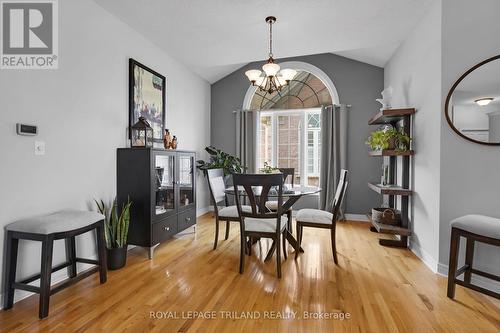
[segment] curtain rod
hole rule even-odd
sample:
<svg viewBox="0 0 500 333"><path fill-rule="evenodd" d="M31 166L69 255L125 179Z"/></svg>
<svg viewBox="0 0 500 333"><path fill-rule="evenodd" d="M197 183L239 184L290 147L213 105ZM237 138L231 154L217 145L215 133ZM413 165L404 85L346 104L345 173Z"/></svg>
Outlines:
<svg viewBox="0 0 500 333"><path fill-rule="evenodd" d="M238 112L247 111L245 112L262 111L273 111L286 110L284 111L290 110L294 110L292 109L277 109L279 110L274 109L258 110L245 110L239 109L237 110L233 110L232 112L233 114ZM336 104L332 104L334 105L326 105L326 107L331 106L336 106L340 107L342 105ZM346 104L347 107L350 108L353 106L350 104Z"/></svg>

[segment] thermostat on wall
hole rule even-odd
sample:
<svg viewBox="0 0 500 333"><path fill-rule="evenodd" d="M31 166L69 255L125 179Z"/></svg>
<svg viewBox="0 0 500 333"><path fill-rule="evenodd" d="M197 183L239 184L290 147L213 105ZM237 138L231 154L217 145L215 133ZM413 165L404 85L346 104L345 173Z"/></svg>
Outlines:
<svg viewBox="0 0 500 333"><path fill-rule="evenodd" d="M16 131L18 135L34 136L37 135L37 126L17 123L16 126Z"/></svg>

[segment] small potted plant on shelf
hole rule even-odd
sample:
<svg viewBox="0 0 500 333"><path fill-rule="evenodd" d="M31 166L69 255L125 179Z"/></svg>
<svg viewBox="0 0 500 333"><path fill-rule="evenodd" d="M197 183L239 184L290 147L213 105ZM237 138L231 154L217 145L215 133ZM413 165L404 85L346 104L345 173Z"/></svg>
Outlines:
<svg viewBox="0 0 500 333"><path fill-rule="evenodd" d="M105 205L104 200L99 202L95 200L99 212L105 216L105 234L107 253L107 263L108 269L113 270L119 269L125 266L127 254L127 239L130 220L130 208L132 203L128 198L127 203L124 203L119 214L116 198L111 205L111 207Z"/></svg>
<svg viewBox="0 0 500 333"><path fill-rule="evenodd" d="M225 179L227 184L230 176L234 173L242 173L247 167L242 165L240 159L221 150L212 146L205 147L205 149L210 156L210 161L197 160L197 168L203 171L206 176L205 170L212 169L222 168L224 172Z"/></svg>
<svg viewBox="0 0 500 333"><path fill-rule="evenodd" d="M371 133L366 143L372 150L376 151L389 150L393 150L397 152L403 152L408 151L410 147L410 143L412 139L406 134L404 132L393 127L385 127L375 131Z"/></svg>

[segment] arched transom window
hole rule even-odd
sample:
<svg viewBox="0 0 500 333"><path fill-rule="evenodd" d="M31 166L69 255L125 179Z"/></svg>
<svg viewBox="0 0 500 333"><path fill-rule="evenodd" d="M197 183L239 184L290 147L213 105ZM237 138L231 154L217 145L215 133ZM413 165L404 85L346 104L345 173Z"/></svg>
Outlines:
<svg viewBox="0 0 500 333"><path fill-rule="evenodd" d="M284 87L281 91L270 93L257 90L256 91L251 101L250 110L288 109L303 109L320 107L320 106L333 104L332 99L328 90L324 83L316 76L306 71L299 71L295 77L288 86Z"/></svg>

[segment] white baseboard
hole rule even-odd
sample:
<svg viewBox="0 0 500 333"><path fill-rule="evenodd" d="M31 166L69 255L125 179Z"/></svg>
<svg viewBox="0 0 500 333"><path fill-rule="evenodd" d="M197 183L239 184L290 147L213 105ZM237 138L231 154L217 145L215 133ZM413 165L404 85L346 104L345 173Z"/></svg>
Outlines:
<svg viewBox="0 0 500 333"><path fill-rule="evenodd" d="M199 217L207 213L208 212L213 210L213 207L209 206L206 207L198 208L196 214L197 217Z"/></svg>
<svg viewBox="0 0 500 333"><path fill-rule="evenodd" d="M484 288L500 293L500 282L483 277L478 275L472 274L471 281L471 283ZM438 265L438 271L437 273L445 277L449 276L448 275L448 265L440 263Z"/></svg>
<svg viewBox="0 0 500 333"><path fill-rule="evenodd" d="M345 219L350 221L354 221L369 222L369 221L368 217L364 214L352 214L346 213L345 215Z"/></svg>
<svg viewBox="0 0 500 333"><path fill-rule="evenodd" d="M433 258L428 252L423 249L417 244L410 241L410 249L427 267L434 273L438 273L439 269L438 265L438 261Z"/></svg>

